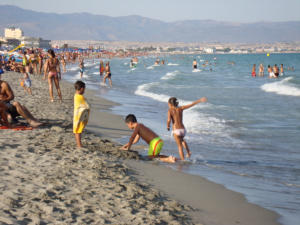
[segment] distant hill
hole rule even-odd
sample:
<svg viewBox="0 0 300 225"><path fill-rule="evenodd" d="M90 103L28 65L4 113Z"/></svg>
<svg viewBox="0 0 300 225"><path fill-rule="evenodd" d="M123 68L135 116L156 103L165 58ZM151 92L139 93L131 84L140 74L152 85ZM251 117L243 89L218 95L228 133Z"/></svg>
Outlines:
<svg viewBox="0 0 300 225"><path fill-rule="evenodd" d="M172 22L167 23L162 21L138 16L113 17L83 13L61 14L36 12L34 11L22 9L18 7L6 5L0 5L0 35L3 35L4 27L11 26L19 27L24 30L26 36L39 36L45 39L58 40L95 40L116 41L120 40L129 41L154 42L223 42L260 43L300 41L300 21L288 22L268 22L246 23L239 23L221 22L210 20L196 20Z"/></svg>

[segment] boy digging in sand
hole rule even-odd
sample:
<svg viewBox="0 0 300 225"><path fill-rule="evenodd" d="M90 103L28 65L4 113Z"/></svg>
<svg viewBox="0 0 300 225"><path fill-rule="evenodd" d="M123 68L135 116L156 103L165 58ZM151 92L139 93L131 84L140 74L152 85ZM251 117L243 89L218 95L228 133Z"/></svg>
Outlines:
<svg viewBox="0 0 300 225"><path fill-rule="evenodd" d="M90 111L89 106L85 99L83 95L85 90L85 83L81 81L77 81L74 86L76 91L75 95L74 96L74 108L73 127L73 132L75 136L77 147L81 148L82 147L81 140L81 134L83 130L88 122L89 114Z"/></svg>
<svg viewBox="0 0 300 225"><path fill-rule="evenodd" d="M125 121L129 129L134 130L132 135L130 138L128 143L123 146L122 146L121 150L130 150L131 146L139 141L140 137L141 138L149 145L148 157L152 159L155 158L159 158L161 161L170 163L174 163L176 160L176 158L172 156L168 156L160 155L160 152L163 146L163 140L155 133L152 130L140 123L138 123L136 117L132 114L128 114L125 120Z"/></svg>
<svg viewBox="0 0 300 225"><path fill-rule="evenodd" d="M167 125L167 129L170 130L170 125L171 121L173 123L173 127L172 131L173 135L178 147L179 153L181 160L184 160L184 155L182 146L186 149L188 158L192 155L187 144L185 140L184 139L185 134L186 136L186 131L182 120L183 118L183 110L188 109L199 103L208 101L205 97L204 97L196 101L191 104L179 107L178 108L178 103L177 98L173 97L169 99L168 104L169 108L168 113Z"/></svg>

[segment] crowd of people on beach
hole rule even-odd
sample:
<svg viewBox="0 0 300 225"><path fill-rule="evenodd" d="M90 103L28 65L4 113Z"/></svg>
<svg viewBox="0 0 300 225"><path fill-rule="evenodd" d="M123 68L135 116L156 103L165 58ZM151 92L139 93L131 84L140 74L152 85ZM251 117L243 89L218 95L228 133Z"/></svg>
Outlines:
<svg viewBox="0 0 300 225"><path fill-rule="evenodd" d="M41 76L44 80L48 82L49 90L50 102L54 102L53 89L55 85L60 102L62 102L62 95L60 87L60 81L63 73L67 71L66 66L69 63L78 63L80 75L80 79L83 78L83 74L85 69L84 58L90 58L89 53L71 52L67 51L56 54L52 48L46 52L39 49L23 49L21 53L22 55L22 60L18 62L13 54L7 58L1 56L0 61L0 123L5 126L12 127L17 121L17 116L22 116L28 123L32 127L37 127L43 125L30 112L25 106L18 102L14 101L14 95L11 86L5 81L1 80L1 75L5 71L13 71L22 74L20 78L20 84L28 94L32 95L30 76ZM173 163L179 159L173 156L167 156L160 154L164 143L162 139L156 133L146 126L138 121L134 114L130 114L125 118L125 122L129 129L133 130L132 136L130 137L129 142L120 148L122 150L130 150L132 145L137 143L141 138L149 145L148 158L159 158L161 161ZM169 130L172 123L172 133L178 148L179 156L181 160L185 159L183 148L185 149L187 157L191 157L191 152L185 139L186 131L183 122L183 111L208 100L204 97L190 104L180 107L176 97L171 97L168 102L169 109L167 115L167 129ZM81 140L81 134L88 122L90 107L83 95L85 91L85 84L82 80L78 80L75 84L73 128L77 147L82 147ZM110 61L104 62L102 58L98 55L100 59L99 68L99 72L102 84L105 84L108 78L109 84L112 88ZM284 75L284 71L283 64L279 67L275 64L272 68L269 64L267 70L270 78L277 78ZM136 67L138 61L138 57L132 57L130 63L130 67ZM261 63L258 70L258 76L263 77L265 69ZM154 65L164 65L165 61L157 58ZM252 68L252 77L256 77L256 63ZM194 70L199 68L195 59L192 64Z"/></svg>
<svg viewBox="0 0 300 225"><path fill-rule="evenodd" d="M17 61L13 54L6 58L1 55L0 62L0 123L8 128L14 127L18 122L18 117L21 116L28 122L29 126L36 128L42 125L30 112L26 107L18 102L14 101L14 95L11 86L5 81L1 79L1 75L5 71L13 71L22 74L20 78L20 84L28 94L32 95L30 76L41 76L44 80L48 81L49 88L50 102L54 102L53 91L53 83L56 88L60 103L62 100L62 95L59 82L62 76L62 71L66 73L66 64L78 62L81 79L83 76L84 68L84 58L90 56L74 52L64 52L56 54L52 48L45 52L40 49L24 49L20 52L22 55L22 60ZM125 120L128 128L134 131L128 142L119 149L124 150L130 150L132 145L138 142L141 138L149 145L148 156L150 159L157 158L164 162L174 163L178 159L173 156L167 156L160 154L164 143L162 139L153 131L141 123L137 122L137 118L133 114L129 114ZM167 122L167 129L170 130L170 124L172 123L173 136L178 146L179 155L181 160L185 160L183 149L184 147L187 153L187 157L191 157L191 152L184 138L186 131L182 121L183 117L183 111L201 102L206 102L206 98L202 98L188 105L179 107L177 99L173 96L168 103L169 108ZM75 137L77 147L82 147L81 140L81 134L88 122L90 107L83 95L85 90L85 83L79 79L75 84L73 130ZM99 74L104 85L107 78L112 88L111 72L109 60L105 64L101 58L99 68ZM138 57L133 57L131 61L131 66L138 63ZM157 59L154 63L164 65L164 60Z"/></svg>

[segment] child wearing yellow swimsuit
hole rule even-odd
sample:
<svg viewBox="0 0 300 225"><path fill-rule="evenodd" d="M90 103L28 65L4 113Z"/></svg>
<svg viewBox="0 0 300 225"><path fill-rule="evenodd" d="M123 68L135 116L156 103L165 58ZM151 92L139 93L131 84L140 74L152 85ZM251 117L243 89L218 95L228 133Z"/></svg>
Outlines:
<svg viewBox="0 0 300 225"><path fill-rule="evenodd" d="M81 134L83 131L88 122L90 109L88 104L85 99L83 95L85 90L85 83L81 81L77 81L74 86L75 86L76 94L75 92L74 99L74 108L73 127L73 133L75 134L76 144L77 142L77 147L82 147L81 142Z"/></svg>

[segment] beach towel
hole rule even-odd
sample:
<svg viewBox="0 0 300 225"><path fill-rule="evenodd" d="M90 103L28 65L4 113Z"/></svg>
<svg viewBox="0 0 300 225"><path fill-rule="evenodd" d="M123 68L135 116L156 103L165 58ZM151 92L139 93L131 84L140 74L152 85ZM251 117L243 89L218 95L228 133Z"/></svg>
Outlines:
<svg viewBox="0 0 300 225"><path fill-rule="evenodd" d="M75 94L74 99L74 108L73 127L73 133L82 133L83 130L88 122L90 110L89 106L85 99L83 95Z"/></svg>
<svg viewBox="0 0 300 225"><path fill-rule="evenodd" d="M24 126L20 126L22 125L14 127L11 128L6 126L1 126L0 124L0 130L10 129L13 130L18 131L29 130L33 130L33 128L32 127Z"/></svg>

